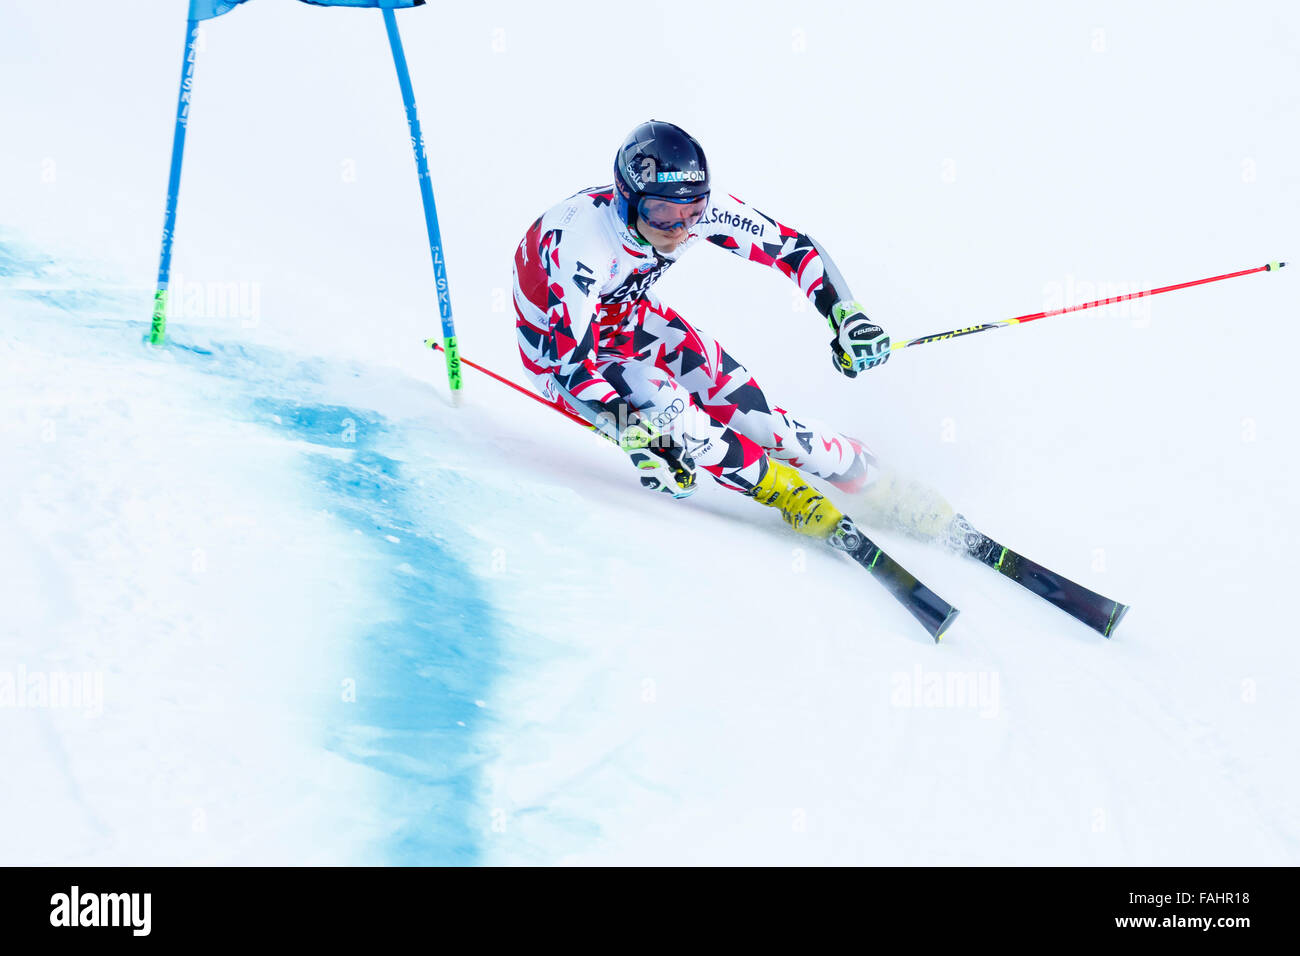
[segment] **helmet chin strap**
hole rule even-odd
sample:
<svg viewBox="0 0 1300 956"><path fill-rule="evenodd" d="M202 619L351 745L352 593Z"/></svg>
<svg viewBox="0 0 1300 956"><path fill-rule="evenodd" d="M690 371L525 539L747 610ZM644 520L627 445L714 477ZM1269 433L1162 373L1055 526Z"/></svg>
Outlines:
<svg viewBox="0 0 1300 956"><path fill-rule="evenodd" d="M632 200L636 197L628 197L624 194L621 184L616 181L614 187L619 194L624 196L628 210L626 219L622 224L626 232L639 246L651 246L654 245L641 234L637 225L638 220L636 203ZM616 222L618 217L614 216Z"/></svg>

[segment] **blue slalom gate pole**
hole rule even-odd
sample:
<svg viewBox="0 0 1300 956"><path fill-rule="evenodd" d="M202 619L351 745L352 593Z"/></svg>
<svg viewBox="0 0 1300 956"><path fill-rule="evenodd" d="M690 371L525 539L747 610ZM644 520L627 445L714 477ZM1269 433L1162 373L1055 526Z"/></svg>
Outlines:
<svg viewBox="0 0 1300 956"><path fill-rule="evenodd" d="M186 43L180 84L162 240L159 270L149 340L151 344L160 345L165 340L167 298L176 213L185 141L199 33L199 20L188 19Z"/></svg>
<svg viewBox="0 0 1300 956"><path fill-rule="evenodd" d="M461 365L454 325L445 262L429 168L407 64L393 9L385 7L382 11L404 104L414 150L432 260L441 321L446 364L453 404L459 405L462 397Z"/></svg>

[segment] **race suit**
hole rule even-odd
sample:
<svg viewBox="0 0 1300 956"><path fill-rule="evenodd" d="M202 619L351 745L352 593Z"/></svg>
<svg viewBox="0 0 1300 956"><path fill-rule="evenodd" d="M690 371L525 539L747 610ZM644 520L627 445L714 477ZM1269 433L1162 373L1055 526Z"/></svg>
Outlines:
<svg viewBox="0 0 1300 956"><path fill-rule="evenodd" d="M672 253L664 254L634 237L615 212L613 185L579 191L534 221L514 254L514 295L521 360L531 380L545 398L607 432L619 402L638 410L663 432L674 435L700 467L729 489L747 491L766 474L769 455L853 493L875 477L875 460L861 442L772 404L749 372L713 338L660 301L650 289L668 267L702 240L782 272L798 285L825 318L837 302L852 298L842 277L821 247L811 238L727 194L712 194L709 209Z"/></svg>

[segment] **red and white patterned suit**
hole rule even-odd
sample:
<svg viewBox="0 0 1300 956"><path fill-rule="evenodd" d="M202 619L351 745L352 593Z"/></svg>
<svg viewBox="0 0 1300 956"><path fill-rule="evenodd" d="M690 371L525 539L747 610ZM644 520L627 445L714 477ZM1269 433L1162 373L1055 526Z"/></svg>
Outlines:
<svg viewBox="0 0 1300 956"><path fill-rule="evenodd" d="M665 255L635 238L615 214L613 185L580 191L535 220L517 249L514 261L514 298L521 360L535 386L549 400L595 424L619 401L632 405L681 442L699 465L723 485L745 492L765 475L769 455L854 492L874 476L874 459L859 441L771 404L751 374L714 339L658 300L650 289L669 266L702 241L778 270L797 283L823 316L851 294L830 259L814 240L727 194L713 193L708 211L671 254Z"/></svg>

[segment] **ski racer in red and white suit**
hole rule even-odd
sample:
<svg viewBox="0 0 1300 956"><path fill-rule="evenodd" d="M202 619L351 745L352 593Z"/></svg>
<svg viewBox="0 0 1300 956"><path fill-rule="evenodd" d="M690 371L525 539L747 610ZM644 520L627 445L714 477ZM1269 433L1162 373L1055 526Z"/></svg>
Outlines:
<svg viewBox="0 0 1300 956"><path fill-rule="evenodd" d="M816 241L728 194L714 192L706 214L668 256L639 240L615 214L613 185L580 191L536 219L517 248L514 260L514 299L521 359L533 383L548 400L592 422L618 398L643 412L661 429L677 431L696 465L727 487L747 492L765 475L769 456L824 479L848 493L859 491L873 475L874 459L860 441L772 404L749 372L712 337L660 301L650 289L667 268L694 246L706 242L782 272L799 286L825 318L836 304L852 298L839 272Z"/></svg>

